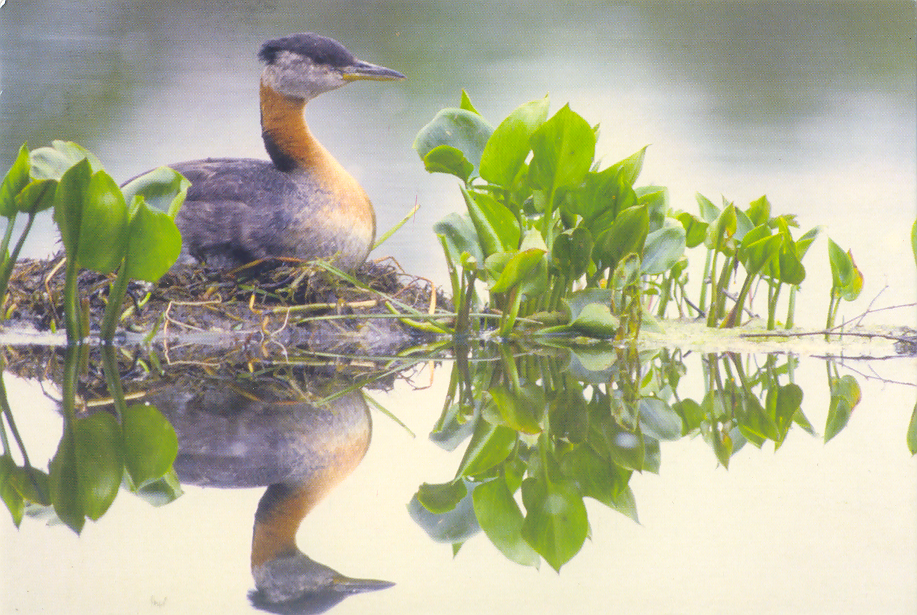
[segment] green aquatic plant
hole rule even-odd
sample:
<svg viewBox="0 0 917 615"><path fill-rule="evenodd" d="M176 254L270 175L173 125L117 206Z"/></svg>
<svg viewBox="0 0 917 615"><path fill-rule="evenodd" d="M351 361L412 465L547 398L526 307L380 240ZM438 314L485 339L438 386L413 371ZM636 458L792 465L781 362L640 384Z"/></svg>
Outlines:
<svg viewBox="0 0 917 615"><path fill-rule="evenodd" d="M699 216L671 209L665 187L635 185L643 164L646 148L602 170L595 158L598 130L566 105L548 118L549 98L524 103L494 128L478 112L463 91L460 107L443 109L417 135L414 146L429 172L451 174L460 180L459 188L467 213L448 215L434 227L443 247L457 309L457 331L472 324L465 316L480 302L478 281L486 285L488 305L502 316L498 332L505 337L518 330L517 322L535 320L549 332L623 338L637 332L633 316L647 317L646 309L655 302L654 315L664 317L673 303L683 317L689 305L713 327L738 326L756 288L763 282L767 289L768 329L776 328L778 303L783 286L791 287L785 327L792 327L796 292L806 275L802 259L819 232L817 227L795 239L790 229L797 226L793 215L771 215L771 204L763 195L743 210L724 200L722 209L698 194ZM687 289L687 249L701 246L708 251L697 304L691 301ZM741 265L746 277L731 295L732 277ZM577 313L570 303L580 304L584 295L595 305Z"/></svg>
<svg viewBox="0 0 917 615"><path fill-rule="evenodd" d="M842 300L853 301L858 297L863 287L864 277L862 273L857 267L850 251L845 252L839 245L829 238L828 243L828 250L832 276L832 284L826 326L826 340L830 335L830 330L834 328L834 323Z"/></svg>
<svg viewBox="0 0 917 615"><path fill-rule="evenodd" d="M31 163L28 147L24 144L20 149L14 162L0 185L0 216L7 219L7 226L0 247L0 302L5 295L11 273L37 214L53 206L55 183L47 179L34 179L31 173ZM27 220L11 253L8 250L14 231L14 226L19 214L26 214Z"/></svg>
<svg viewBox="0 0 917 615"><path fill-rule="evenodd" d="M177 436L170 423L155 407L148 404L127 404L120 384L113 346L104 347L103 366L109 385L112 411L76 412L78 374L85 346L69 345L64 356L61 407L64 423L61 439L46 472L33 467L15 425L15 421L0 378L0 402L6 424L16 438L23 464L16 463L2 423L0 427L4 450L0 460L0 494L17 527L26 512L33 515L52 513L75 532L80 533L87 519L97 520L104 516L122 487L154 504L172 501L182 493L172 465L178 452Z"/></svg>
<svg viewBox="0 0 917 615"><path fill-rule="evenodd" d="M741 322L741 316L751 292L761 281L767 285L767 329L776 329L776 312L782 286L790 286L790 291L785 328L792 328L794 320L795 294L807 274L801 260L821 231L817 226L795 240L789 228L798 226L793 215L771 216L771 205L765 195L753 201L744 210L725 200L721 209L701 194L697 194L700 217L686 212L677 213L677 217L686 230L688 248L694 248L703 244L707 250L698 305L705 309L707 326L733 327ZM731 279L740 264L746 274L729 310L726 301L730 297Z"/></svg>
<svg viewBox="0 0 917 615"><path fill-rule="evenodd" d="M677 349L638 350L634 345L564 346L556 338L554 346L499 346L491 356L459 344L455 345L455 364L442 413L429 437L447 451L462 449L455 476L446 482L421 484L408 506L413 519L435 540L451 544L454 552L481 530L510 561L537 567L542 559L557 571L581 550L589 530L584 498L591 498L637 521L636 499L629 485L633 472L660 472L663 442L689 437L706 442L724 469L747 444L760 448L770 441L778 451L794 426L815 437L816 431L803 411L804 393L793 377L800 359L783 355L706 354L700 357L705 391L698 400L679 394L679 386L688 369L687 356ZM857 381L852 375L839 376L836 364L828 362L831 401L824 436L826 442L843 430L861 395Z"/></svg>
<svg viewBox="0 0 917 615"><path fill-rule="evenodd" d="M101 326L101 338L109 342L114 336L128 281L133 279L155 282L175 263L181 248L181 236L174 222L190 183L180 175L166 168L157 169L137 178L122 189L103 168L98 158L76 144L56 140L51 146L39 148L30 153L24 144L0 189L0 213L9 219L3 245L3 266L0 272L0 298L5 295L6 285L22 244L37 212L52 207L66 255L64 306L66 328L69 342L83 341L88 334L88 325L82 315L77 286L77 278L81 267L106 274L118 271L110 289L107 308ZM29 214L28 222L12 254L6 254L15 214L21 212Z"/></svg>
<svg viewBox="0 0 917 615"><path fill-rule="evenodd" d="M548 97L521 105L494 129L474 108L464 91L460 108L444 109L419 132L413 144L428 171L456 176L467 213L449 215L435 226L446 256L458 318L458 330L468 322L467 314L478 304L477 281L486 284L490 307L502 315L498 333L508 337L521 319L567 327L565 331L601 337L621 337L622 306L632 304L626 295L641 276L661 273L679 261L685 245L683 228L675 221L666 221L666 190L656 187L633 188L643 162L645 149L601 171L595 159L596 129L567 105L548 118ZM596 306L575 314L570 301L576 291L600 291L588 295ZM577 319L586 310L589 318Z"/></svg>

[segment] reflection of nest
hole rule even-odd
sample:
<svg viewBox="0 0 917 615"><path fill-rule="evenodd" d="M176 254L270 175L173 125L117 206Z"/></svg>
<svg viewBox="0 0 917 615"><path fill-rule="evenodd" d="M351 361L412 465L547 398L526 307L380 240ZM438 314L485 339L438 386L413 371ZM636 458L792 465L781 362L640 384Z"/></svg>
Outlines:
<svg viewBox="0 0 917 615"><path fill-rule="evenodd" d="M305 344L315 347L365 351L379 346L390 351L418 338L418 331L392 319L372 318L374 314L391 314L393 310L410 317L410 308L426 314L431 306L445 305L443 295L434 296L430 282L405 274L390 261L364 263L355 276L370 289L358 288L314 265L288 260L266 260L228 272L199 266L176 265L155 286L131 281L123 308L121 324L126 330L143 333L156 332L163 338L198 334L258 335L283 344ZM7 328L28 328L40 331L60 330L64 328L62 305L64 281L63 257L47 260L20 260L10 281L5 313L11 315ZM102 319L112 277L84 270L79 275L80 296L88 300L89 320L95 327Z"/></svg>
<svg viewBox="0 0 917 615"><path fill-rule="evenodd" d="M221 362L204 360L157 366L156 354L137 348L122 348L115 351L118 375L127 400L140 400L164 390L178 390L183 395L193 396L209 390L220 390L264 403L281 403L288 400L315 401L334 396L343 389L390 390L397 379L411 379L414 365L409 358L402 362L337 359L333 360L294 356L289 363L244 360L234 351L220 350ZM59 386L62 381L66 349L46 346L0 346L0 355L5 371L25 379L49 382ZM84 409L109 406L111 399L103 368L100 347L87 348L89 358L79 378L77 408Z"/></svg>

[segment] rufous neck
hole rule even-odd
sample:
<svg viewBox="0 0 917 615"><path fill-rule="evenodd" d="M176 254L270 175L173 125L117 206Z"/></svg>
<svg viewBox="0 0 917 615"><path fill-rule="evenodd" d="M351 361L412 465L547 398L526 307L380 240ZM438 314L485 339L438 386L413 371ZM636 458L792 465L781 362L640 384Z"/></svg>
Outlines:
<svg viewBox="0 0 917 615"><path fill-rule="evenodd" d="M324 148L317 142L308 129L303 114L306 101L302 99L289 97L278 92L262 80L260 87L260 99L262 135L267 152L277 168L283 171L291 171L297 168L308 168L325 154Z"/></svg>

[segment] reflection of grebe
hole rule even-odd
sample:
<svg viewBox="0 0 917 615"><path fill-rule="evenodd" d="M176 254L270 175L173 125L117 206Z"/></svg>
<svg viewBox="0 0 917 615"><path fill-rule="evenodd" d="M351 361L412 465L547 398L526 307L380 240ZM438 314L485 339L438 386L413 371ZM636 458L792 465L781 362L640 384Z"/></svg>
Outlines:
<svg viewBox="0 0 917 615"><path fill-rule="evenodd" d="M179 454L174 466L182 482L223 487L248 487L270 485L260 500L255 518L250 565L257 589L249 595L255 607L274 612L318 613L324 611L351 594L391 587L391 582L348 578L309 558L297 548L295 536L304 518L324 496L358 466L367 451L371 435L371 419L365 400L359 391L343 395L322 407L294 399L283 386L279 391L275 380L271 388L264 384L242 392L224 383L191 393L184 386L156 394L149 400L168 416L179 437Z"/></svg>
<svg viewBox="0 0 917 615"><path fill-rule="evenodd" d="M266 256L288 256L306 260L336 256L339 266L353 270L366 259L375 235L375 213L366 194L357 182L310 133L303 117L304 105L314 97L356 80L393 80L405 78L401 73L359 60L338 42L309 32L266 41L258 56L266 65L261 77L260 96L262 135L272 162L248 159L210 159L169 165L193 182L176 220L183 236L184 249L189 255L219 267L240 265Z"/></svg>

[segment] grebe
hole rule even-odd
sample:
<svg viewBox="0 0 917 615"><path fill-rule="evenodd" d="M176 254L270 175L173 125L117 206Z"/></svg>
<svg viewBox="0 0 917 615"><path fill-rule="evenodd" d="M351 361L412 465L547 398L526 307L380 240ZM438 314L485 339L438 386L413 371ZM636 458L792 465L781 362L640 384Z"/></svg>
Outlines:
<svg viewBox="0 0 917 615"><path fill-rule="evenodd" d="M261 132L270 161L247 159L209 159L169 165L192 183L176 221L183 236L183 255L216 267L233 267L262 258L284 256L307 260L332 257L338 267L353 270L364 261L375 238L375 215L371 202L360 185L310 133L303 116L305 104L312 98L356 80L401 80L405 76L391 69L361 61L335 40L311 33L301 33L266 41L257 55L265 65L260 81Z"/></svg>

